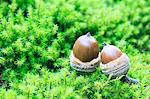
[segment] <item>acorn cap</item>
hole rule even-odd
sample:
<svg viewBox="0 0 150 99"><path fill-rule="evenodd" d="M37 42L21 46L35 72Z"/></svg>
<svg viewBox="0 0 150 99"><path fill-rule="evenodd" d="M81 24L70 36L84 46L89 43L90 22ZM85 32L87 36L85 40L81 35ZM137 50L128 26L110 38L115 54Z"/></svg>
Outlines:
<svg viewBox="0 0 150 99"><path fill-rule="evenodd" d="M74 45L73 48L73 52L74 56L80 60L80 61L84 62L88 62L98 57L99 51L98 43L97 43L96 39L91 36L90 33L87 33L87 34L80 37L76 40Z"/></svg>
<svg viewBox="0 0 150 99"><path fill-rule="evenodd" d="M103 64L106 64L118 58L122 55L122 53L120 49L113 45L109 45L105 43L103 43L103 47L104 46L101 52L101 60Z"/></svg>
<svg viewBox="0 0 150 99"><path fill-rule="evenodd" d="M70 58L70 64L72 68L78 71L85 72L92 72L96 70L96 66L97 68L100 64L100 52L98 56L98 57L94 59L89 62L83 62L79 60L79 59L74 56L73 51L71 51Z"/></svg>

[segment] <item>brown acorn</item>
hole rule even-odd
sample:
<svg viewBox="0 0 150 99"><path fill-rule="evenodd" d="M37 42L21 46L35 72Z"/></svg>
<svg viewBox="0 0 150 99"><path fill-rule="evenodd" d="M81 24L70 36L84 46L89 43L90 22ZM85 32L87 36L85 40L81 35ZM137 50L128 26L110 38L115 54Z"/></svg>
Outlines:
<svg viewBox="0 0 150 99"><path fill-rule="evenodd" d="M117 76L125 75L128 71L130 67L130 62L128 56L124 53L121 52L120 49L113 45L109 45L104 43L103 46L104 46L101 52L101 59L102 65L101 63L102 72L108 75L110 75L110 74L114 77L119 77Z"/></svg>
<svg viewBox="0 0 150 99"><path fill-rule="evenodd" d="M105 43L103 43L103 47L104 46L101 52L101 62L102 62L100 66L102 70L103 73L107 75L112 75L112 78L115 78L120 76L124 76L123 79L125 81L133 83L138 83L138 81L134 79L130 78L127 76L126 75L128 71L130 68L130 61L128 56L124 53L122 53L120 49L113 45L109 45Z"/></svg>
<svg viewBox="0 0 150 99"><path fill-rule="evenodd" d="M85 34L87 35L83 35L78 38L75 42L74 46L73 47L73 51L71 52L70 59L71 66L78 71L89 72L94 71L95 69L99 64L100 60L99 49L98 44L95 38L93 38L90 34L90 33Z"/></svg>
<svg viewBox="0 0 150 99"><path fill-rule="evenodd" d="M77 39L73 47L73 52L76 58L77 58L81 61L84 62L88 62L94 59L95 58L97 58L99 53L99 49L98 44L95 38L94 38L89 34L91 33L87 33L87 34L82 36Z"/></svg>

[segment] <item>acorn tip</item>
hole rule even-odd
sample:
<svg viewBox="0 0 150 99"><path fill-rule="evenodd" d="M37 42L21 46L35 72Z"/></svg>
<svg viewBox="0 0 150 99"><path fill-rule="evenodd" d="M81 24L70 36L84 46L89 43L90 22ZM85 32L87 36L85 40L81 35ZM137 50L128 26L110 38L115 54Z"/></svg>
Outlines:
<svg viewBox="0 0 150 99"><path fill-rule="evenodd" d="M89 32L86 34L89 38L91 36L90 32Z"/></svg>
<svg viewBox="0 0 150 99"><path fill-rule="evenodd" d="M101 44L104 46L108 45L104 42Z"/></svg>

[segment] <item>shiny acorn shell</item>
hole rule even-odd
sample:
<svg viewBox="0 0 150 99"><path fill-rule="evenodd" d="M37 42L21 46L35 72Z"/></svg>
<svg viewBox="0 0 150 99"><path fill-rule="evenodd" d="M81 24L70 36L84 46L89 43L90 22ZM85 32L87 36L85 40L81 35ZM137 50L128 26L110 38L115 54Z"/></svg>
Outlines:
<svg viewBox="0 0 150 99"><path fill-rule="evenodd" d="M73 45L73 50L74 56L80 60L80 61L85 62L89 62L94 59L98 57L99 53L99 49L98 44L95 38L94 38L89 34L91 33L86 33L88 34L79 37L75 42L74 47Z"/></svg>
<svg viewBox="0 0 150 99"><path fill-rule="evenodd" d="M104 44L104 46L101 52L101 60L103 64L109 63L110 62L116 59L122 55L122 53L120 49L113 45Z"/></svg>

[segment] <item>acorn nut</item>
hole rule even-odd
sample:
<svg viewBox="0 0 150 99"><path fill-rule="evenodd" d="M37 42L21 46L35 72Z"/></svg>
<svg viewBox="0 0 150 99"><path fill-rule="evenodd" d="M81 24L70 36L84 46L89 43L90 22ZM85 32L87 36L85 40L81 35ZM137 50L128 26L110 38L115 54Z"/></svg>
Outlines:
<svg viewBox="0 0 150 99"><path fill-rule="evenodd" d="M70 60L71 68L72 66L75 70L85 72L91 72L95 70L98 65L99 67L100 61L100 57L98 44L95 38L92 37L90 33L85 34L87 35L83 35L78 38L75 42L74 46L73 47L73 51L72 51L70 56Z"/></svg>
<svg viewBox="0 0 150 99"><path fill-rule="evenodd" d="M110 75L111 73L112 77L118 77L122 75L126 75L130 67L130 61L128 57L125 53L122 53L120 49L113 45L109 45L104 43L103 46L104 46L101 52L101 63L102 61L101 66L102 72L107 75Z"/></svg>
<svg viewBox="0 0 150 99"><path fill-rule="evenodd" d="M132 83L137 84L135 83L139 83L139 81L135 79L131 78L126 75L128 71L130 68L130 61L128 56L124 53L122 53L120 49L113 45L109 45L105 43L103 43L103 47L104 46L101 52L101 63L100 67L101 67L103 73L107 75L112 75L112 78L117 78L115 77L123 76L121 80L124 82Z"/></svg>

